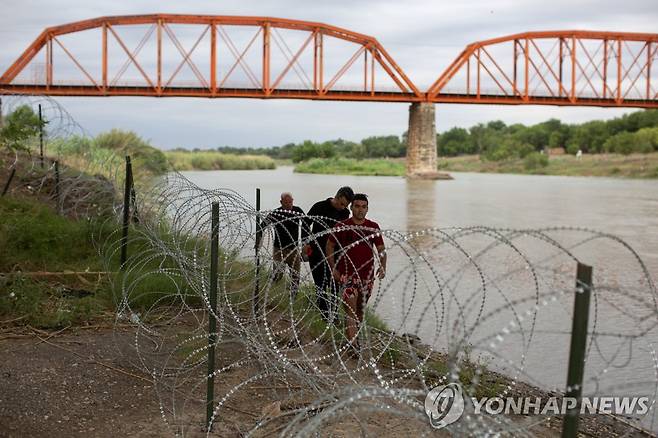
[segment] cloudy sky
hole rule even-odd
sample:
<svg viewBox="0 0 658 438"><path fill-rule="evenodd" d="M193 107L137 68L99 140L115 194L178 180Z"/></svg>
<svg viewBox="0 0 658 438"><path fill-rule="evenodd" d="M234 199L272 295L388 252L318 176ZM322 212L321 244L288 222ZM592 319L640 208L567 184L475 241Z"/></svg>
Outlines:
<svg viewBox="0 0 658 438"><path fill-rule="evenodd" d="M226 0L206 1L151 1L141 0L102 2L75 0L0 0L3 12L0 16L0 71L4 71L36 37L46 27L99 16L162 13L269 16L322 22L376 37L419 88L424 89L434 81L468 43L525 31L575 29L658 33L658 3L654 0L513 0L415 1L335 0L330 2ZM408 104L235 99L183 99L113 98L61 98L57 99L89 133L93 134L114 128L133 130L160 148L235 146L272 146L309 139L321 141L340 137L356 141L371 135L399 135L406 130L408 121ZM467 126L500 118L507 123L535 123L553 117L572 122L614 117L631 110L588 108L564 108L544 106L486 106L437 104L437 130L442 131L454 126Z"/></svg>

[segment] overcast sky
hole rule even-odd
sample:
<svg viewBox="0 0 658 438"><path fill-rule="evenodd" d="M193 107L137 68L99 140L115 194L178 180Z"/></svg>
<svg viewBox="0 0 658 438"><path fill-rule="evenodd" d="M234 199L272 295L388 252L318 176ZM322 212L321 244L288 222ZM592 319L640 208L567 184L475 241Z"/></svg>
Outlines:
<svg viewBox="0 0 658 438"><path fill-rule="evenodd" d="M562 30L569 29L642 32L658 33L658 0L540 0L415 1L335 0L330 2L229 0L223 1L149 1L141 0L102 2L75 0L45 1L23 0L0 0L3 12L0 16L0 71L4 71L36 37L46 27L99 16L162 13L269 16L322 22L376 37L419 88L424 89L435 80L468 43L530 30ZM111 97L107 98L57 98L89 133L94 134L114 128L133 130L160 148L236 146L272 146L309 139L319 141L340 138L356 141L371 135L399 135L408 128L408 104L236 99L168 99ZM569 122L615 117L632 110L588 108L566 108L543 106L488 106L439 104L436 109L437 129L443 131L454 126L468 127L476 123L499 119L509 123L536 123L553 117Z"/></svg>

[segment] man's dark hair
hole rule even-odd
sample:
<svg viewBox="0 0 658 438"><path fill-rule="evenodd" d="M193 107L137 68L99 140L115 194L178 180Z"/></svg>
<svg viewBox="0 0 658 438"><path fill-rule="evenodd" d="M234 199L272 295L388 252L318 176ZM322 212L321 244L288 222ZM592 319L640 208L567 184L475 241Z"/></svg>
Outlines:
<svg viewBox="0 0 658 438"><path fill-rule="evenodd" d="M345 186L340 188L337 192L335 197L344 197L347 201L352 202L354 198L354 193L351 187L347 186Z"/></svg>
<svg viewBox="0 0 658 438"><path fill-rule="evenodd" d="M358 193L354 195L353 201L364 201L368 204L369 203L367 194L362 193Z"/></svg>

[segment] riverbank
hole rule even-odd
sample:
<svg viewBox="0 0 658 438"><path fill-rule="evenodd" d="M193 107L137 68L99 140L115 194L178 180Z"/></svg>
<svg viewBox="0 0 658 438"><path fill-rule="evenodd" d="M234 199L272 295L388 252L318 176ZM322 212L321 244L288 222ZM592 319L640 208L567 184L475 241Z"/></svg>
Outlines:
<svg viewBox="0 0 658 438"><path fill-rule="evenodd" d="M484 161L477 155L441 158L439 160L438 170L444 171L484 173L497 173L543 175L589 176L629 178L658 178L658 152L648 154L586 154L579 159L572 155L557 155L543 158L538 154L533 154L530 158L499 161ZM333 159L313 159L295 165L295 172L299 173L374 176L405 176L405 159L374 159L360 160L337 158Z"/></svg>
<svg viewBox="0 0 658 438"><path fill-rule="evenodd" d="M5 210L14 216L0 235L4 241L34 239L45 248L57 246L67 253L35 254L35 244L8 246L9 281L14 281L37 269L50 271L70 269L80 271L71 275L80 285L62 288L59 277L38 278L35 288L49 288L38 300L63 316L77 313L73 300L96 295L79 277L92 284L97 273L84 271L103 270L109 280L106 312L99 311L97 321L64 319L48 324L29 319L29 308L0 316L9 326L1 332L3 351L11 352L1 371L6 378L0 392L6 395L8 409L0 414L0 419L20 435L43 436L105 435L108 431L129 431L162 436L173 433L161 419L154 386L169 383L136 365L149 355L154 339L162 340L156 354L171 352L168 371L191 363L200 364L201 371L187 382L205 382L206 311L199 295L200 285L189 285L198 281L189 267L180 266L180 254L203 263L206 244L179 233L174 239L166 229L160 234L146 232L149 216L141 209L143 224L135 224L130 233L129 255L139 255L129 262L129 278L123 278L116 263L103 263L91 244L98 241L96 225L67 234L47 226L50 222L75 221L71 218L60 218L52 204L45 213L34 214L35 206L23 209L24 196L4 199L18 205ZM236 338L247 339L270 357L285 360L286 374L267 376L267 380L249 380L263 371L261 359L242 343L226 337L218 348L216 369L228 368L216 379L215 394L231 396L220 409L214 434L244 433L257 426L265 434L280 431L299 411L314 415L334 406L318 403L318 397L357 383L356 396L364 388L379 388L383 382L402 382L403 387L423 392L420 379L408 378L418 372L429 387L441 382L446 375L456 372L462 387L479 396L495 396L511 385L518 391L510 394L543 397L549 394L491 371L478 357L468 357L468 349L452 371L445 354L430 350L415 337L392 334L373 314L367 313L367 330L363 334L363 355L359 360L345 358L342 317L335 327L324 324L316 311L314 286L305 283L293 304L282 281L268 286L263 315L267 336L257 337L259 325L251 325L251 300L253 296L254 265L239 259L229 261L233 275L224 278L221 300L232 312L223 310L222 326L237 329L234 318L248 322ZM426 417L412 418L376 412L360 418L368 431L379 436L414 435L429 429ZM186 408L181 416L166 415L191 435L200 431L204 413L202 385L180 385L175 398L185 400ZM338 415L323 425L322 432L356 434L361 429L348 415ZM581 430L597 436L611 435L616 431L600 423L600 416L581 422ZM549 436L560 430L561 418L538 419L539 436ZM132 311L115 321L114 292L123 297L123 291ZM143 339L134 332L155 328L169 337ZM263 254L260 285L270 284L271 272ZM180 305L191 311L188 318L172 315ZM111 224L108 241L117 241L116 221ZM23 224L21 215L36 216L31 224ZM69 246L88 247L86 252L74 253ZM26 299L17 288L12 299ZM524 424L524 430L537 434L537 429ZM35 227L44 228L41 235L32 235ZM23 365L28 356L32 364L27 370ZM19 260L17 250L29 251ZM73 225L76 230L87 223L83 221ZM622 425L616 424L622 434L628 430ZM165 407L170 406L167 397L162 398ZM33 422L34 417L43 417L43 421ZM133 347L139 341L139 355ZM370 371L376 364L377 376ZM273 359L268 365L281 364ZM95 259L99 265L88 264Z"/></svg>
<svg viewBox="0 0 658 438"><path fill-rule="evenodd" d="M658 152L648 154L632 154L628 155L616 154L585 154L579 159L572 155L557 155L549 157L545 166L538 160L534 161L521 159L500 161L486 161L475 155L445 158L440 159L439 169L445 171L491 173L529 174L540 175L587 176L633 178L658 178Z"/></svg>
<svg viewBox="0 0 658 438"><path fill-rule="evenodd" d="M271 158L264 155L246 155L228 154L210 151L166 151L165 155L174 170L180 171L197 170L249 170L272 169L276 168L276 162Z"/></svg>

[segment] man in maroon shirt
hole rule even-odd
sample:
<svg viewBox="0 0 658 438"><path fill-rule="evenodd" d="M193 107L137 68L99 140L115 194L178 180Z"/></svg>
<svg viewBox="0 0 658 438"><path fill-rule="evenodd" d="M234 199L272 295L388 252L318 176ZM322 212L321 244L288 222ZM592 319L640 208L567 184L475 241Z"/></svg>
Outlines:
<svg viewBox="0 0 658 438"><path fill-rule="evenodd" d="M360 348L358 342L357 335L359 327L363 319L365 305L370 296L374 281L375 271L379 279L384 278L386 270L386 257L385 248L379 225L375 222L365 218L368 211L368 199L366 194L355 194L351 205L352 217L338 223L333 227L334 232L327 242L327 259L333 275L336 280L340 284L346 317L346 335L354 352L359 352ZM377 269L375 270L375 258L379 260Z"/></svg>

